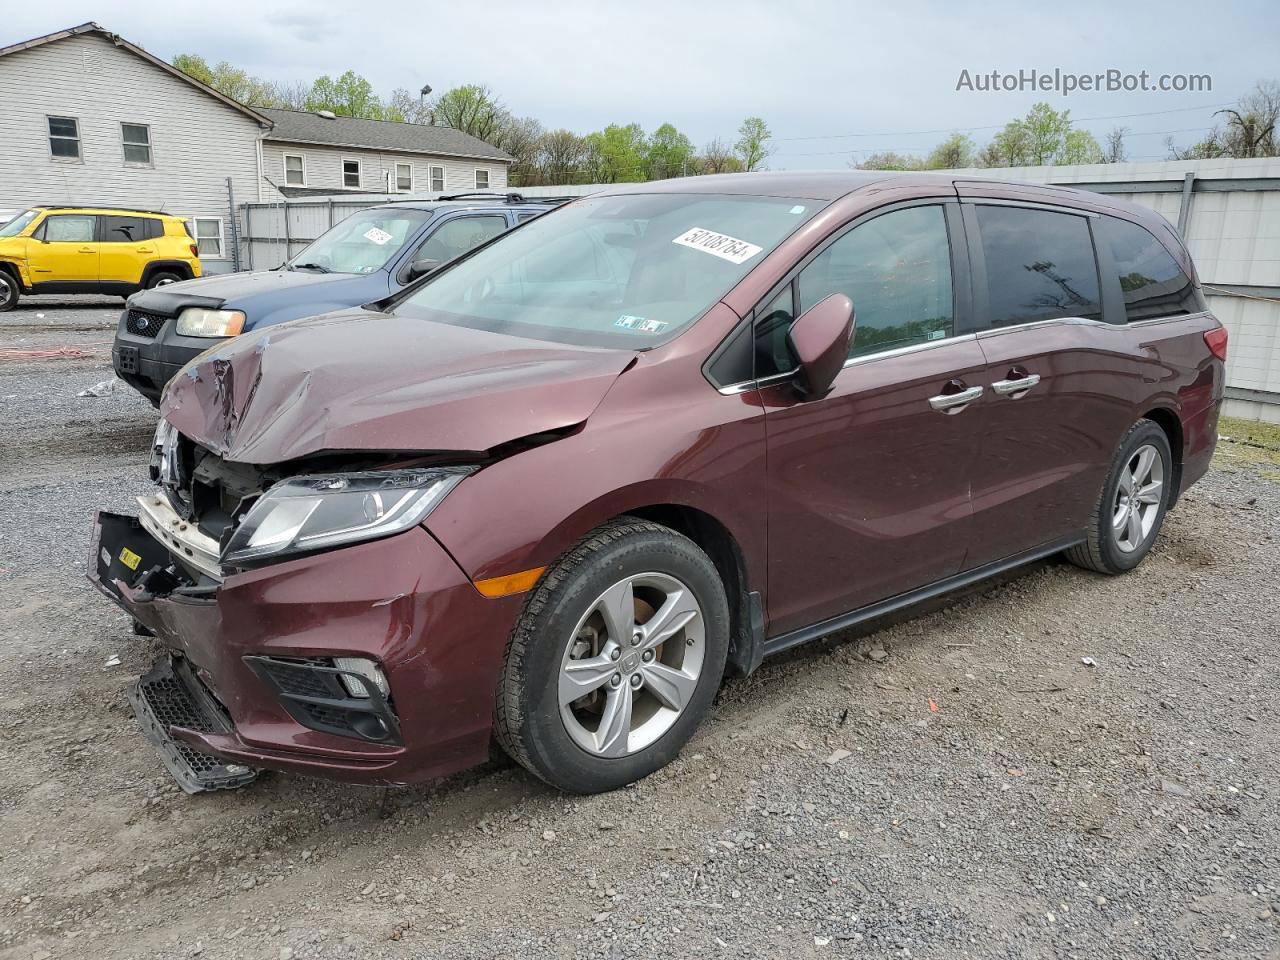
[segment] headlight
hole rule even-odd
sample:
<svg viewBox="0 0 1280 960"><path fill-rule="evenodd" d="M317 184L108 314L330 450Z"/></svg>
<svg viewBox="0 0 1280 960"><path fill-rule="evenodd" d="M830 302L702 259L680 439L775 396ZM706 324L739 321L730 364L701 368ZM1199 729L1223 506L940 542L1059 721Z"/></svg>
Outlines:
<svg viewBox="0 0 1280 960"><path fill-rule="evenodd" d="M178 317L176 330L179 335L198 337L229 337L238 335L243 329L246 318L244 312L233 310L215 310L191 307L183 310Z"/></svg>
<svg viewBox="0 0 1280 960"><path fill-rule="evenodd" d="M417 525L474 467L465 466L414 470L397 470L295 477L278 482L258 500L235 531L222 553L222 563L232 566L392 535Z"/></svg>

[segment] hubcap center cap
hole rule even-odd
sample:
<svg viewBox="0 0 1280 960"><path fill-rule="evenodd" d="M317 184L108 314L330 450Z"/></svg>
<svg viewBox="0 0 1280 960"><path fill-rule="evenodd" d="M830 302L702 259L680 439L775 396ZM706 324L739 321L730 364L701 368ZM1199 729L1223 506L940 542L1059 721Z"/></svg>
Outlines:
<svg viewBox="0 0 1280 960"><path fill-rule="evenodd" d="M622 672L626 674L630 674L635 672L640 667L641 659L638 653L632 652L627 654L621 659L620 664Z"/></svg>

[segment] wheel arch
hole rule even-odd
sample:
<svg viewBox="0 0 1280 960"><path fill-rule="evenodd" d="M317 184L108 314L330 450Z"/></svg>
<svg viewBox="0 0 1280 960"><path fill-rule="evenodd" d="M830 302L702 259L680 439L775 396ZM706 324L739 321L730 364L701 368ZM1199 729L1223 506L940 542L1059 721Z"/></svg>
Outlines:
<svg viewBox="0 0 1280 960"><path fill-rule="evenodd" d="M582 538L601 525L622 517L635 517L665 526L690 539L709 555L724 583L731 614L729 664L736 672L749 673L758 666L762 657L764 636L764 609L763 518L757 526L748 517L734 518L717 508L714 497L698 484L668 478L638 482L599 497L579 507L544 534L532 548L519 550L523 557L515 566L544 567L552 564ZM468 572L478 580L493 574L482 569ZM505 562L512 565L509 553Z"/></svg>
<svg viewBox="0 0 1280 960"><path fill-rule="evenodd" d="M727 526L712 514L696 507L672 503L659 503L628 510L625 515L635 516L672 529L693 541L708 555L717 569L725 586L730 612L730 640L729 665L738 672L748 675L759 665L763 651L763 606L759 590L753 592L742 547Z"/></svg>
<svg viewBox="0 0 1280 960"><path fill-rule="evenodd" d="M159 260L147 263L141 276L140 285L145 288L153 275L158 272L174 272L184 279L192 279L194 275L193 270L189 264L179 260Z"/></svg>
<svg viewBox="0 0 1280 960"><path fill-rule="evenodd" d="M1181 420L1176 411L1167 407L1159 406L1146 411L1141 417L1157 424L1165 434L1169 444L1173 460L1172 494L1167 509L1171 509L1176 503L1181 491L1183 464L1184 437Z"/></svg>

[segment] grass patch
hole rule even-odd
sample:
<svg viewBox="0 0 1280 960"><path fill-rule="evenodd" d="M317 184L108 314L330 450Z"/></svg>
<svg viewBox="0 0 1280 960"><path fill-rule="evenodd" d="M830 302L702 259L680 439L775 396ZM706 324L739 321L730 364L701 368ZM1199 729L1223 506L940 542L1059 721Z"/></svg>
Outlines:
<svg viewBox="0 0 1280 960"><path fill-rule="evenodd" d="M1249 465L1260 468L1263 475L1272 480L1280 481L1280 424L1276 424L1224 416L1220 418L1218 428L1219 440L1214 459L1216 465L1223 466Z"/></svg>

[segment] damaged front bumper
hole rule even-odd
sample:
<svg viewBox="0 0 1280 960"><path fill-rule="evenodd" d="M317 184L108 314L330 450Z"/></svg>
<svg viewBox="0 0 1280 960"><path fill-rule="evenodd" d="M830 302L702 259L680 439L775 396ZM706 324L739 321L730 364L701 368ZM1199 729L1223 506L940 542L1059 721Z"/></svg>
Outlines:
<svg viewBox="0 0 1280 960"><path fill-rule="evenodd" d="M521 598L484 599L431 534L420 526L393 537L306 556L217 579L221 572L198 556L200 541L150 498L140 498L140 517L98 513L87 574L96 587L157 636L169 655L129 694L144 730L184 789L219 789L246 783L254 769L267 768L360 783L395 784L432 779L484 761L488 754L495 684L507 635ZM332 665L342 656L375 660L387 678L388 696L365 682L365 697L352 697L342 679L359 678ZM160 703L157 690L173 696Z"/></svg>

